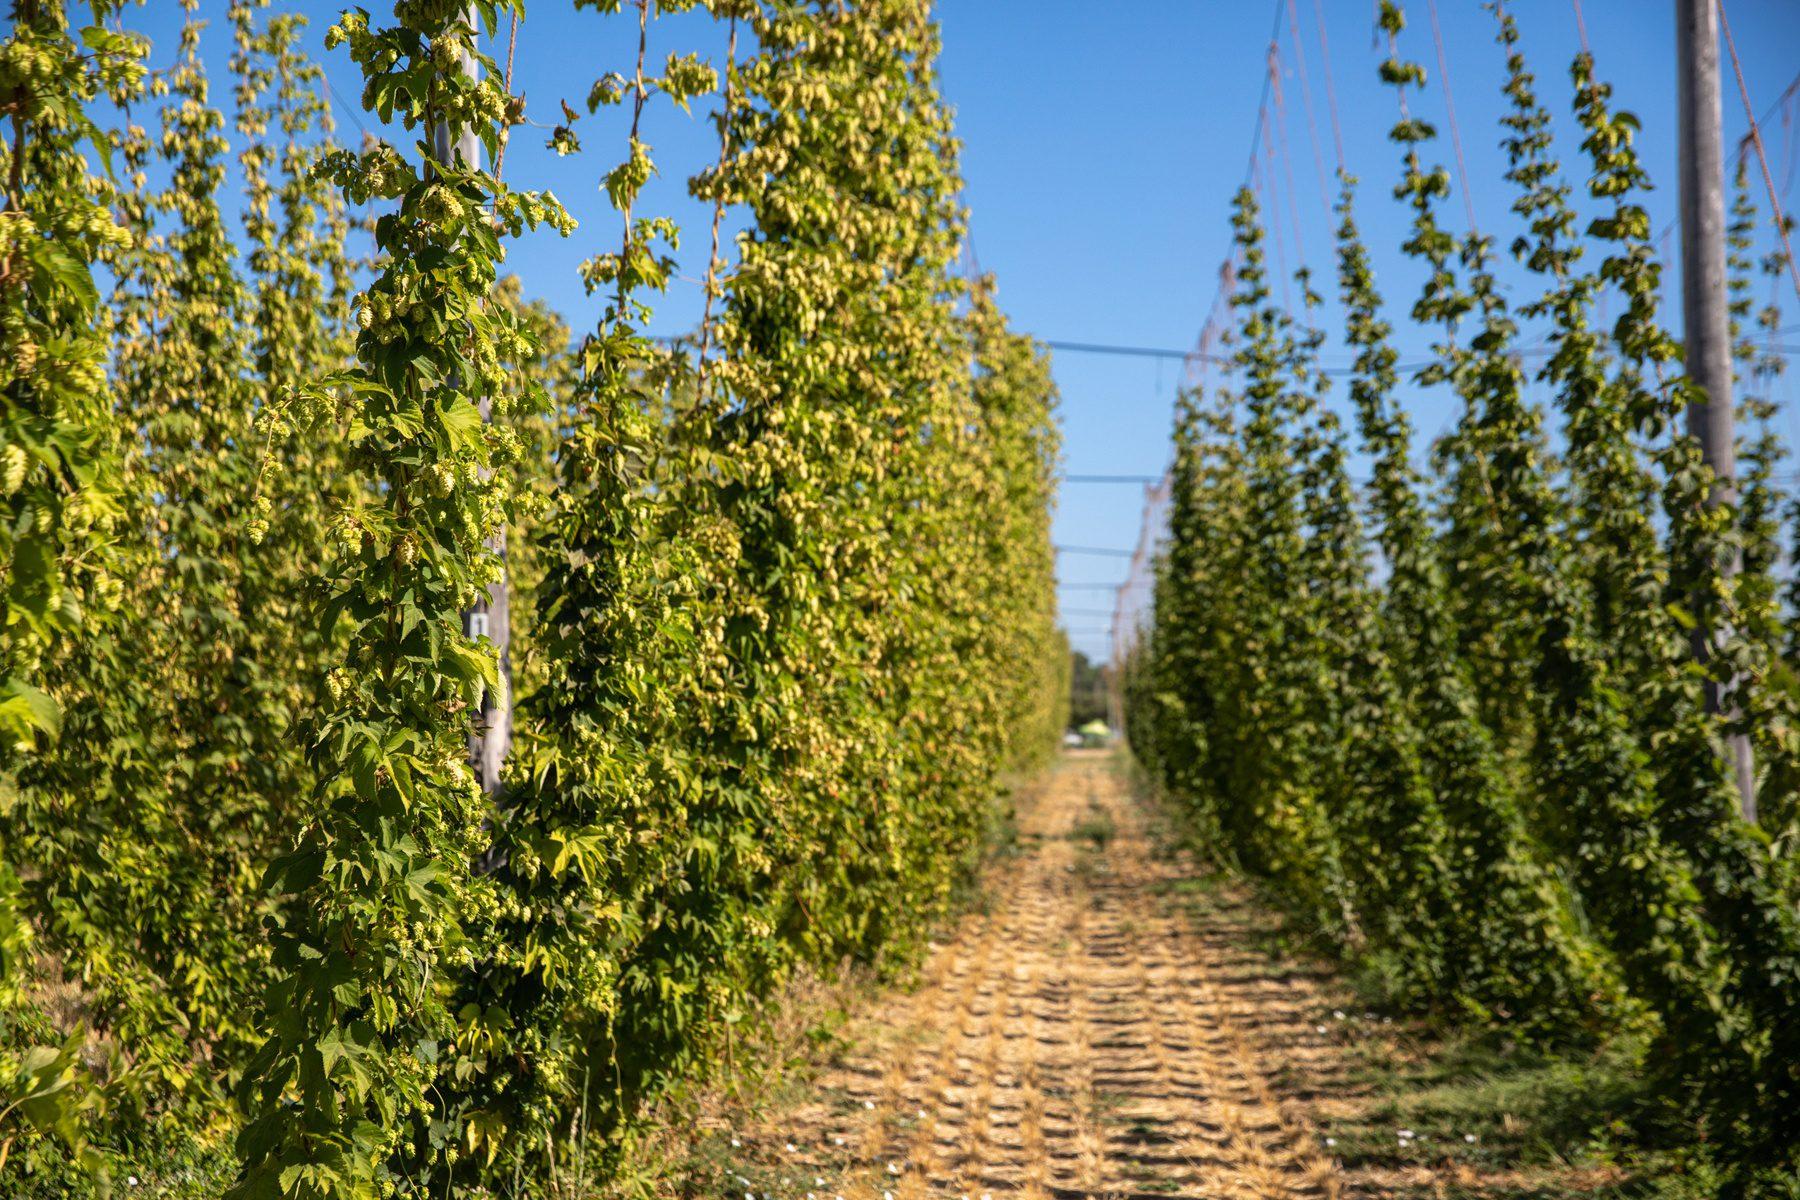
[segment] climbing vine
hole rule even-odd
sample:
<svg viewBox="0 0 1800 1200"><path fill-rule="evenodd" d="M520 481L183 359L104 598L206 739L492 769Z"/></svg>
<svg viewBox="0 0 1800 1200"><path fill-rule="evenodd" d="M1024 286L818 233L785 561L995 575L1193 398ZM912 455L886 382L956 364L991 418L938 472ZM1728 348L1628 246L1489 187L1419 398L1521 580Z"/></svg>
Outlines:
<svg viewBox="0 0 1800 1200"><path fill-rule="evenodd" d="M661 0L580 4L635 34L634 47L546 132L555 154L594 153L609 117L623 116L623 147L596 174L620 222L577 268L596 311L578 323L532 298L534 280L500 276L504 243L541 225L567 236L574 224L551 195L502 185L500 148L531 121L512 72L518 2L400 3L387 18L352 9L325 36L363 75L360 148L339 147L325 72L307 56L302 12L267 0L231 0L215 33L192 0L155 72L130 10L103 3L82 30L51 0L19 0L0 60L6 523L5 695L0 695L0 1193L99 1196L113 1183L174 1195L357 1197L604 1187L659 1104L690 1081L732 1070L771 993L798 967L902 963L953 904L998 823L1004 787L1043 762L1061 731L1068 653L1057 624L1049 515L1059 452L1047 352L1009 328L991 279L963 280L957 143L934 77L939 35L923 0L854 5ZM648 112L714 107L720 154L689 186L715 212L705 306L695 338L653 339L651 303L676 277L676 223L652 210ZM466 760L477 707L501 685L494 647L464 616L504 571L509 579L517 741L492 789L479 788ZM730 31L721 65L672 42L698 6Z"/></svg>
<svg viewBox="0 0 1800 1200"><path fill-rule="evenodd" d="M345 462L379 489L352 497L333 520L334 550L324 569L319 621L328 632L343 626L344 653L303 733L317 785L296 846L271 864L269 879L289 910L273 941L273 972L266 1002L268 1038L247 1071L241 1096L253 1117L238 1140L244 1169L234 1195L361 1196L430 1181L459 1154L431 1086L439 1056L465 1053L446 984L472 960L464 924L493 908L493 889L471 869L482 846L482 794L464 759L472 708L499 673L491 648L465 634L461 617L500 569L488 542L510 503L503 465L518 448L506 424L483 425L478 399L503 406L501 364L525 352L523 326L511 313L489 305L501 235L548 222L567 233L573 224L551 196L510 191L458 146L467 130L492 154L510 106L460 7L402 7L388 27L351 12L331 28L328 46L345 46L365 76L364 106L421 138L411 156L386 143L329 154L321 164L353 204L375 199L392 206L374 226L387 265L358 300L357 367L310 384L297 407L272 413L270 435L343 417L350 422ZM491 29L502 5L480 0L469 10ZM258 513L251 532L265 536L269 518ZM283 1103L290 1088L301 1098L297 1114Z"/></svg>
<svg viewBox="0 0 1800 1200"><path fill-rule="evenodd" d="M1321 888L1341 877L1355 925L1333 947L1374 967L1402 1003L1447 1010L1553 1043L1645 1031L1647 1067L1677 1111L1703 1124L1750 1184L1758 1168L1791 1169L1796 885L1790 852L1793 723L1792 648L1776 580L1780 443L1767 427L1767 361L1748 339L1754 212L1741 195L1730 234L1734 327L1749 435L1737 500L1713 476L1681 420L1703 402L1657 312L1664 285L1642 196L1650 181L1635 149L1636 117L1617 109L1585 50L1570 70L1584 184L1565 183L1513 14L1493 2L1506 68L1502 137L1517 233L1452 235L1436 218L1451 176L1422 162L1435 130L1415 111L1426 75L1396 49L1406 20L1396 3L1377 13L1390 47L1379 74L1401 94L1399 197L1413 210L1404 251L1418 260L1426 282L1410 316L1437 339L1416 383L1453 392L1461 412L1423 473L1413 461L1410 422L1395 398L1400 372L1344 177L1337 256L1357 432L1374 474L1360 511L1345 478L1335 418L1310 388L1307 343L1257 288L1262 263L1244 229L1254 201L1240 195L1233 222L1255 301L1240 311L1245 422L1208 421L1192 396L1177 405L1170 542L1157 574L1155 618L1127 667L1127 726L1135 753L1164 790L1191 807L1217 858L1270 876L1301 914L1324 927ZM1336 860L1271 799L1264 769L1332 815ZM1783 815L1749 817L1728 748L1735 734L1755 747L1758 789ZM1504 243L1538 289L1516 302L1498 269ZM1265 699L1316 671L1312 704L1284 710ZM1320 746L1301 764L1282 758L1280 737L1299 727ZM1527 379L1521 321L1547 341L1545 364ZM1294 387L1270 388L1268 361L1292 363ZM1531 383L1546 385L1551 412L1532 402ZM1228 464L1226 488L1205 464Z"/></svg>
<svg viewBox="0 0 1800 1200"><path fill-rule="evenodd" d="M67 642L91 635L118 603L119 585L108 558L117 520L119 431L113 419L106 369L110 330L92 268L130 238L107 209L116 187L104 170L118 139L95 122L93 109L106 100L123 103L143 89L143 42L106 26L111 5L93 5L93 23L75 28L60 0L30 0L13 5L11 28L0 46L0 167L5 195L0 220L0 479L6 500L0 550L5 579L0 608L0 808L9 828L0 843L0 1131L0 1165L10 1157L26 1172L58 1162L64 1147L80 1153L100 1099L91 1085L81 1028L53 1028L32 1001L48 983L38 959L39 934L22 899L16 859L22 848L12 823L41 814L40 799L21 790L16 776L61 732L64 705L46 686L46 658Z"/></svg>

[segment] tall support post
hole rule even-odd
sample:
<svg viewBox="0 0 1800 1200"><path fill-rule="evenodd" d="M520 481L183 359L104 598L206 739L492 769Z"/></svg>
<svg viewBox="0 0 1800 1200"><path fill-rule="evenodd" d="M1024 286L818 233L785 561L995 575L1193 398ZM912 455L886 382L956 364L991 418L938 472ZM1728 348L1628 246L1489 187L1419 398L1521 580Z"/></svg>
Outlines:
<svg viewBox="0 0 1800 1200"><path fill-rule="evenodd" d="M499 688L485 690L469 744L469 760L484 791L491 794L499 789L502 768L511 742L510 589L506 566L505 529L495 530L488 543L501 561L501 578L488 586L488 596L463 614L465 632L472 637L485 636L497 648ZM458 159L471 166L480 166L484 150L474 128L455 128L440 123L433 130L433 152L446 163ZM484 424L492 421L491 397L482 394L477 404ZM471 55L464 55L461 66L466 74L474 78L480 67ZM471 28L479 32L479 15L471 4L464 15Z"/></svg>
<svg viewBox="0 0 1800 1200"><path fill-rule="evenodd" d="M1122 692L1125 663L1123 658L1115 655L1114 659L1102 668L1102 680L1107 694L1108 723L1112 738L1117 743L1124 743L1124 702Z"/></svg>
<svg viewBox="0 0 1800 1200"><path fill-rule="evenodd" d="M1704 398L1690 405L1687 415L1689 431L1699 442L1716 481L1708 503L1736 503L1732 345L1729 329L1725 243L1725 213L1718 14L1715 0L1675 0L1678 65L1680 212L1684 333L1687 374L1704 391ZM1746 819L1755 820L1754 775L1749 738L1737 734L1729 740L1741 805ZM1693 651L1702 661L1710 655L1722 631L1696 628ZM1720 713L1724 700L1718 682L1707 683L1706 699L1709 711ZM1735 554L1725 570L1735 574L1740 564Z"/></svg>

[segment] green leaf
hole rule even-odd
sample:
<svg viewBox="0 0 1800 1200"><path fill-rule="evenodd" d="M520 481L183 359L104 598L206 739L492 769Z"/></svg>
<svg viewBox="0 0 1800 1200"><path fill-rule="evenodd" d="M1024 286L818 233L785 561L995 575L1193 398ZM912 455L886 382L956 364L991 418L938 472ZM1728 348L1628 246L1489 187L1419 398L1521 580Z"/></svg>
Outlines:
<svg viewBox="0 0 1800 1200"><path fill-rule="evenodd" d="M16 736L27 731L38 731L54 739L59 735L61 727L61 714L59 706L48 693L18 678L8 678L0 683L0 727L12 730Z"/></svg>

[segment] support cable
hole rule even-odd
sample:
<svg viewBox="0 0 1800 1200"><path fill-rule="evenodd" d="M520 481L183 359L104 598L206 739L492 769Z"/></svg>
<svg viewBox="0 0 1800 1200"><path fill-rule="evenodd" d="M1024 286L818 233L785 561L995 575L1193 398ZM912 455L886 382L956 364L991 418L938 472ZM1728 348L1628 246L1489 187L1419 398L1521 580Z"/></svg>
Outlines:
<svg viewBox="0 0 1800 1200"><path fill-rule="evenodd" d="M1749 137L1754 147L1770 201L1778 234L1781 241L1788 271L1795 288L1796 297L1800 299L1800 266L1795 263L1787 224L1768 164L1766 152L1758 121L1752 107L1744 75L1726 14L1724 0L1715 0L1720 23L1749 125Z"/></svg>
<svg viewBox="0 0 1800 1200"><path fill-rule="evenodd" d="M512 89L516 48L520 17L519 11L516 7L512 12L505 69L503 77L503 89L510 105L514 94ZM497 185L501 181L506 150L510 139L511 123L502 126L503 132L498 141L495 157L494 176ZM494 201L494 218L497 223L498 194Z"/></svg>
<svg viewBox="0 0 1800 1200"><path fill-rule="evenodd" d="M1467 171L1462 139L1454 105L1452 88L1446 53L1440 26L1436 0L1428 0L1427 7L1439 70L1440 86L1445 101L1457 171L1459 187L1462 195L1470 232L1473 236L1479 231Z"/></svg>
<svg viewBox="0 0 1800 1200"><path fill-rule="evenodd" d="M1274 77L1272 92L1275 108L1275 145L1280 158L1289 218L1291 222L1298 270L1305 270L1308 259L1298 207L1297 189L1294 180L1286 132L1287 122L1284 97L1280 82L1281 62L1278 47L1271 45L1269 67ZM1279 213L1274 213L1272 218L1279 221Z"/></svg>
<svg viewBox="0 0 1800 1200"><path fill-rule="evenodd" d="M1329 46L1322 4L1324 0L1314 0L1315 21L1321 49L1322 67L1326 85L1329 109L1338 169L1341 174L1346 168L1340 119L1333 75L1331 68Z"/></svg>
<svg viewBox="0 0 1800 1200"><path fill-rule="evenodd" d="M1592 54L1585 23L1581 0L1571 0L1578 33L1579 42L1583 53L1591 57Z"/></svg>
<svg viewBox="0 0 1800 1200"><path fill-rule="evenodd" d="M1053 549L1062 553L1098 556L1130 558L1134 557L1134 551L1111 548L1056 544Z"/></svg>
<svg viewBox="0 0 1800 1200"><path fill-rule="evenodd" d="M1791 101L1795 89L1792 84L1781 99L1781 115L1783 127L1787 134L1786 147L1786 162L1783 185L1783 195L1789 194L1792 187L1797 156L1796 152L1797 134L1800 134L1800 124L1795 123L1794 108Z"/></svg>
<svg viewBox="0 0 1800 1200"><path fill-rule="evenodd" d="M1328 227L1331 206L1305 56L1297 12L1297 0L1287 0L1286 4L1291 37L1307 120L1307 130L1322 202L1327 215Z"/></svg>
<svg viewBox="0 0 1800 1200"><path fill-rule="evenodd" d="M1194 350L1082 342L1045 340L1040 344L1052 350L1075 353L1192 361L1221 366L1234 365L1234 356L1205 353ZM1554 348L1540 343L1520 347L1514 352L1523 357L1541 357L1554 353ZM1434 360L1426 360L1396 362L1395 369L1403 374L1421 369ZM1329 375L1348 375L1355 372L1355 366L1324 366L1318 370ZM1800 355L1800 345L1780 345L1770 347L1772 352L1786 356Z"/></svg>
<svg viewBox="0 0 1800 1200"><path fill-rule="evenodd" d="M1765 124L1779 112L1785 113L1790 102L1800 95L1800 74L1796 76L1775 100L1767 107L1756 123ZM1732 166L1735 167L1749 146L1747 135L1745 139L1741 139L1733 153ZM1678 219L1670 219L1658 234L1658 241L1665 240L1678 223Z"/></svg>
<svg viewBox="0 0 1800 1200"><path fill-rule="evenodd" d="M704 301L696 363L696 396L704 404L713 309L722 263L720 256L721 227L725 206L723 178L731 152L730 127L734 97L735 58L738 33L738 21L735 12L730 18L724 85L722 90L720 124L720 142L714 184L719 190L715 196L711 222L708 268L704 286Z"/></svg>
<svg viewBox="0 0 1800 1200"><path fill-rule="evenodd" d="M1274 160L1273 143L1268 121L1264 120L1260 125L1262 135L1264 155L1257 173L1258 184L1256 189L1269 216L1267 223L1274 245L1283 311L1291 311L1291 301L1288 290L1288 271L1286 260L1285 240L1281 230L1280 199L1274 178Z"/></svg>

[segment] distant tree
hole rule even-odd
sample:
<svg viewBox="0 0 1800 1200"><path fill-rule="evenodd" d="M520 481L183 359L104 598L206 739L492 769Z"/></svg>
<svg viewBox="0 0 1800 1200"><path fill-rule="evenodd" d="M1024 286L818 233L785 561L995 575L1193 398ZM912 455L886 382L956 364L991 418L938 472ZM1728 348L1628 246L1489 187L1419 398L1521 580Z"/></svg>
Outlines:
<svg viewBox="0 0 1800 1200"><path fill-rule="evenodd" d="M1081 651L1075 650L1073 656L1070 689L1069 726L1076 729L1091 720L1108 720L1107 685L1102 666L1094 663Z"/></svg>

